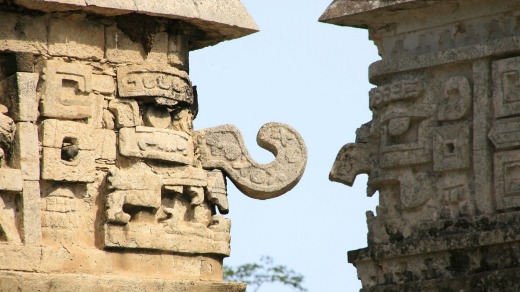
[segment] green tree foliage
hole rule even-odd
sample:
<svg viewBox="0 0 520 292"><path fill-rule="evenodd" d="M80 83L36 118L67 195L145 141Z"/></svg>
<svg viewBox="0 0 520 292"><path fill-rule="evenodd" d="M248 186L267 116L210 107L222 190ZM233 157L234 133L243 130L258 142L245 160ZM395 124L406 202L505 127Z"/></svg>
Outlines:
<svg viewBox="0 0 520 292"><path fill-rule="evenodd" d="M257 292L264 283L279 283L293 288L297 291L308 291L301 285L305 278L291 269L290 269L285 266L279 265L274 265L273 259L268 256L262 256L259 263L247 263L234 268L228 266L224 266L224 281L242 282L247 284L249 289L254 292Z"/></svg>

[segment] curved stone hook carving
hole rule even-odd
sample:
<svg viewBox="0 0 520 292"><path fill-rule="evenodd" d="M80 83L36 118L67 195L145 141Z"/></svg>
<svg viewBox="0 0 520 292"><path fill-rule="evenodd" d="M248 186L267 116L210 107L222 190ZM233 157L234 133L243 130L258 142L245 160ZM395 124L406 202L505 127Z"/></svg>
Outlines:
<svg viewBox="0 0 520 292"><path fill-rule="evenodd" d="M302 176L306 165L307 155L307 149L301 136L290 126L279 123L269 123L262 126L257 135L257 144L275 154L276 159L269 164L260 164L253 160L244 145L242 136L239 130L233 125L224 125L197 131L196 138L201 155L202 167L208 169L220 169L225 172L239 190L248 196L257 199L270 199L281 195L293 188Z"/></svg>

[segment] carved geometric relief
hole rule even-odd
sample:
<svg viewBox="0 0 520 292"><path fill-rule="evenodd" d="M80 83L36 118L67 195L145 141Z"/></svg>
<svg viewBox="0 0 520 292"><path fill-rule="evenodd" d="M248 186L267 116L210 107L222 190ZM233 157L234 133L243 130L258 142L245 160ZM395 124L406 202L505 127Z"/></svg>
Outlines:
<svg viewBox="0 0 520 292"><path fill-rule="evenodd" d="M104 246L112 248L166 250L171 251L193 253L209 253L229 255L229 235L230 221L218 215L212 215L210 204L214 204L221 209L227 211L228 207L225 191L225 184L222 174L218 177L219 171L211 172L211 180L208 176L208 171L188 166L176 167L157 166L154 173L144 169L115 170L111 171L107 179L108 187L111 191L107 196L106 223L104 229ZM209 202L205 202L205 189L208 197ZM211 188L207 187L210 181Z"/></svg>
<svg viewBox="0 0 520 292"><path fill-rule="evenodd" d="M503 117L520 114L520 80L519 82L520 74L519 70L520 68L520 57L513 58L505 59L493 62L493 69L492 73L493 83L493 99L496 117Z"/></svg>
<svg viewBox="0 0 520 292"><path fill-rule="evenodd" d="M496 153L494 157L494 170L495 180L496 202L498 210L511 208L520 207L520 152L516 151L505 151Z"/></svg>
<svg viewBox="0 0 520 292"><path fill-rule="evenodd" d="M424 91L425 83L421 80L400 80L402 81L395 82L388 85L384 85L371 89L369 93L370 103L370 108L376 109L381 107L387 104L392 102L403 101L412 101L419 98L423 95Z"/></svg>
<svg viewBox="0 0 520 292"><path fill-rule="evenodd" d="M110 101L108 108L115 116L115 125L117 128L132 127L143 125L139 113L139 107L138 103L134 100L128 99L115 99Z"/></svg>
<svg viewBox="0 0 520 292"><path fill-rule="evenodd" d="M44 69L45 78L44 89L41 104L41 114L46 117L50 117L68 119L79 119L92 117L92 104L93 100L89 97L92 90L92 70L90 66L77 63L69 63L62 61L52 60L48 60Z"/></svg>
<svg viewBox="0 0 520 292"><path fill-rule="evenodd" d="M473 210L470 200L470 190L468 184L469 178L463 173L453 172L451 173L442 175L442 176L438 183L438 189L441 196L442 209L440 213L441 218L444 219L457 218L461 216L467 216L471 214Z"/></svg>
<svg viewBox="0 0 520 292"><path fill-rule="evenodd" d="M193 160L194 150L191 136L183 132L165 129L139 126L135 128L121 128L119 135L119 150L122 155L130 157L136 157L161 160L175 162L185 164L191 164Z"/></svg>
<svg viewBox="0 0 520 292"><path fill-rule="evenodd" d="M433 193L431 175L427 174L429 173L421 172L415 173L411 171L407 171L401 175L399 179L400 183L400 196L401 204L403 209L410 209L422 206L429 200Z"/></svg>
<svg viewBox="0 0 520 292"><path fill-rule="evenodd" d="M118 91L120 97L154 97L160 104L174 105L178 102L184 102L190 104L194 104L194 98L192 86L187 73L172 67L135 65L133 66L123 66L118 68L117 76L118 82Z"/></svg>
<svg viewBox="0 0 520 292"><path fill-rule="evenodd" d="M88 182L94 181L95 161L95 155L93 137L94 132L91 126L82 123L70 121L50 120L43 121L41 132L43 148L42 159L42 179L58 181Z"/></svg>
<svg viewBox="0 0 520 292"><path fill-rule="evenodd" d="M455 125L443 126L435 129L433 150L434 162L434 171L442 171L466 168L469 167L470 154L469 141L470 134L468 125L464 124L459 124Z"/></svg>
<svg viewBox="0 0 520 292"><path fill-rule="evenodd" d="M381 118L383 125L381 141L381 167L388 168L426 163L432 160L430 142L431 128L428 121L424 120L432 116L434 107L430 105L423 105L408 109L397 109L394 111L390 111Z"/></svg>
<svg viewBox="0 0 520 292"><path fill-rule="evenodd" d="M516 148L520 146L520 118L511 118L505 119L496 120L488 134L489 138L493 144L497 149Z"/></svg>
<svg viewBox="0 0 520 292"><path fill-rule="evenodd" d="M450 77L444 84L443 89L443 98L442 98L438 108L438 112L437 116L439 121L455 120L463 118L468 112L470 108L472 99L471 98L471 88L468 79L462 76Z"/></svg>

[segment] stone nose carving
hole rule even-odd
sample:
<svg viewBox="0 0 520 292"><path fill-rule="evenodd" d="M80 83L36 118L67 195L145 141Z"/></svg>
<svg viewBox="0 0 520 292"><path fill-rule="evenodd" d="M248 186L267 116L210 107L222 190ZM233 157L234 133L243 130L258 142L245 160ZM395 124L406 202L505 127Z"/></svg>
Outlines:
<svg viewBox="0 0 520 292"><path fill-rule="evenodd" d="M363 173L368 174L372 168L370 163L367 143L350 143L343 146L339 152L334 163L329 175L329 180L345 184L349 186L352 186L357 175Z"/></svg>
<svg viewBox="0 0 520 292"><path fill-rule="evenodd" d="M196 135L203 168L210 169L218 168L224 171L239 190L248 196L257 199L270 199L281 195L293 188L302 176L306 165L307 155L306 147L302 138L292 127L279 123L268 123L260 128L257 137L257 142L259 146L272 152L275 156L275 160L267 164L260 164L253 160L244 145L241 133L234 125L223 125L198 131Z"/></svg>
<svg viewBox="0 0 520 292"><path fill-rule="evenodd" d="M373 167L373 165L370 159L369 142L371 134L371 122L364 124L356 130L356 143L348 143L341 148L336 158L332 168L329 174L329 180L345 184L345 185L352 186L357 175L362 173L369 174Z"/></svg>

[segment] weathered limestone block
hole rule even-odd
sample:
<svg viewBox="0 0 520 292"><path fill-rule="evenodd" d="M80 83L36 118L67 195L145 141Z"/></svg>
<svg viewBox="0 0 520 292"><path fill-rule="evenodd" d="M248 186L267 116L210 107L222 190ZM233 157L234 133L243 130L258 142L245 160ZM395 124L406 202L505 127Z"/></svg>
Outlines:
<svg viewBox="0 0 520 292"><path fill-rule="evenodd" d="M38 54L43 54L47 53L47 30L45 17L32 15L25 15L0 11L0 28L1 26L3 35L0 41L0 51L9 51L24 52Z"/></svg>
<svg viewBox="0 0 520 292"><path fill-rule="evenodd" d="M268 199L281 195L294 187L303 174L307 158L307 151L302 138L295 130L285 124L275 123L268 123L259 130L257 137L257 141L260 146L276 154L276 159L271 163L264 165L259 164L250 157L244 145L242 137L238 129L231 125L227 125L197 131L197 142L201 152L202 167L207 168L215 168L222 169L239 189L245 194L256 199Z"/></svg>
<svg viewBox="0 0 520 292"><path fill-rule="evenodd" d="M130 224L125 227L114 225L107 225L105 233L105 246L113 248L129 248L174 251L182 253L212 254L229 255L230 251L230 244L229 229L213 231L201 226L197 228L166 228L160 225L156 227L150 225L140 224Z"/></svg>
<svg viewBox="0 0 520 292"><path fill-rule="evenodd" d="M17 192L22 191L23 187L23 180L22 173L19 169L0 168L0 190L7 191L13 191Z"/></svg>
<svg viewBox="0 0 520 292"><path fill-rule="evenodd" d="M120 129L119 138L119 150L122 155L132 157L138 157L154 159L175 162L185 164L191 164L194 152L192 138L188 135L182 132L164 129L139 126L135 128L124 128Z"/></svg>
<svg viewBox="0 0 520 292"><path fill-rule="evenodd" d="M111 130L103 129L99 129L94 132L94 137L96 137L95 141L96 161L100 159L106 161L115 161L117 157L117 136L115 132Z"/></svg>
<svg viewBox="0 0 520 292"><path fill-rule="evenodd" d="M27 122L20 122L16 124L16 128L12 162L13 167L21 170L23 179L25 180L38 181L40 178L40 159L38 134L38 130L35 124Z"/></svg>
<svg viewBox="0 0 520 292"><path fill-rule="evenodd" d="M115 126L118 128L133 127L143 125L139 114L139 107L136 101L132 100L121 99L114 99L109 102L108 108L115 116Z"/></svg>
<svg viewBox="0 0 520 292"><path fill-rule="evenodd" d="M67 18L50 19L49 24L49 55L75 57L83 59L102 59L104 56L104 46L105 42L104 29L102 25L91 22L85 21L83 17L72 16Z"/></svg>
<svg viewBox="0 0 520 292"><path fill-rule="evenodd" d="M57 60L50 60L46 62L44 71L45 81L40 110L42 115L46 117L65 119L79 119L92 117L92 99L89 97L92 90L92 70L89 66L78 63L69 63Z"/></svg>
<svg viewBox="0 0 520 292"><path fill-rule="evenodd" d="M116 290L121 291L135 292L142 291L174 291L197 292L240 292L245 291L246 284L228 282L224 283L216 281L191 281L187 280L181 281L164 280L156 279L138 278L127 276L100 276L81 274L76 275L66 274L52 274L46 276L39 274L29 276L20 272L9 272L0 275L0 289L4 291L36 291L49 292L55 289L62 291L73 291L84 292L93 291L108 292ZM53 283L52 288L49 288L46 281Z"/></svg>
<svg viewBox="0 0 520 292"><path fill-rule="evenodd" d="M92 91L100 93L104 95L111 95L115 93L116 89L116 83L113 76L107 75L93 74L92 77Z"/></svg>
<svg viewBox="0 0 520 292"><path fill-rule="evenodd" d="M41 244L41 225L40 202L40 187L38 181L34 181L26 180L23 184L22 201L22 205L23 209L22 214L22 237L25 244Z"/></svg>
<svg viewBox="0 0 520 292"><path fill-rule="evenodd" d="M39 78L38 74L20 72L0 82L0 103L7 107L10 117L17 122L35 122L38 117L38 101L36 89Z"/></svg>
<svg viewBox="0 0 520 292"><path fill-rule="evenodd" d="M143 46L139 43L132 41L129 36L120 30L115 26L110 26L105 29L106 39L106 57L110 62L119 63L125 63L129 62L136 63L140 63L144 61L145 56L145 52Z"/></svg>
<svg viewBox="0 0 520 292"><path fill-rule="evenodd" d="M42 147L62 148L66 140L70 143L74 144L80 150L94 150L94 131L89 125L73 121L64 121L53 119L49 119L42 122Z"/></svg>
<svg viewBox="0 0 520 292"><path fill-rule="evenodd" d="M95 160L94 142L93 138L94 130L89 125L73 121L63 121L51 119L43 121L41 132L41 138L43 149L41 179L59 181L91 182L94 180Z"/></svg>
<svg viewBox="0 0 520 292"><path fill-rule="evenodd" d="M17 199L18 194L0 194L0 231L1 229L0 238L0 242L5 242L18 245L22 243L21 237L18 226L16 226L20 224L19 213L19 204L16 199Z"/></svg>

